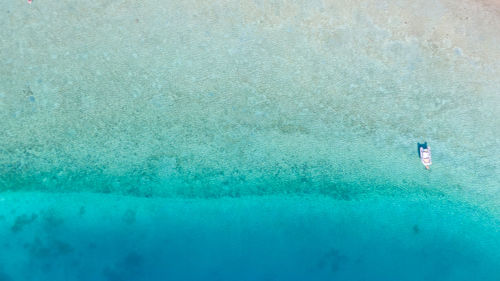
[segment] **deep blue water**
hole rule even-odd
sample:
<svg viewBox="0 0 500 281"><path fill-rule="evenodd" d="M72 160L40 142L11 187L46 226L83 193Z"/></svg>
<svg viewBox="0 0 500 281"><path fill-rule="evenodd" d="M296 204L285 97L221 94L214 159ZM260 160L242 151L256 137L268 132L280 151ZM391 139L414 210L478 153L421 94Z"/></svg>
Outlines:
<svg viewBox="0 0 500 281"><path fill-rule="evenodd" d="M3 195L0 211L2 280L499 280L499 221L473 207L436 198L410 198L378 197L369 199L346 201L317 196L276 196L233 199L143 199L110 195L76 194L8 193Z"/></svg>

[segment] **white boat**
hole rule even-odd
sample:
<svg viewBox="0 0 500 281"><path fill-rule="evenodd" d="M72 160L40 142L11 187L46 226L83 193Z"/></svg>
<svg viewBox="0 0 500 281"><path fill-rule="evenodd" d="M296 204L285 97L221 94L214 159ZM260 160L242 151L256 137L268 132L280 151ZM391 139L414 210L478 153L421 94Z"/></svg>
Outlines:
<svg viewBox="0 0 500 281"><path fill-rule="evenodd" d="M422 164L427 168L425 169L429 169L429 167L432 163L430 146L427 146L427 148L420 147L420 156Z"/></svg>

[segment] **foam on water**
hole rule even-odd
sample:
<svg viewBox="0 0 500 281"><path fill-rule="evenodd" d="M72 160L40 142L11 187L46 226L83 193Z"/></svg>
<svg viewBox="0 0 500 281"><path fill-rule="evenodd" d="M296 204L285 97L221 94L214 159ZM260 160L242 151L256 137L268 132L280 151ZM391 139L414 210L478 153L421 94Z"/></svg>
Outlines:
<svg viewBox="0 0 500 281"><path fill-rule="evenodd" d="M386 280L425 280L470 280L473 272L485 279L497 280L493 269L498 266L500 202L500 99L498 95L500 82L500 11L494 2L450 1L249 1L118 1L66 2L47 0L26 4L21 1L0 1L0 181L3 233L2 260L5 264L0 279L27 280L77 278L88 280L96 271L103 280L119 280L123 274L170 276L174 279L198 279L209 274L224 280L268 279L273 280L338 278L348 280L376 279L391 271ZM431 144L434 163L429 173L417 159L417 141ZM23 275L30 266L39 270L34 276ZM164 246L161 236L170 237L171 244ZM72 269L54 268L53 263L61 263Z"/></svg>

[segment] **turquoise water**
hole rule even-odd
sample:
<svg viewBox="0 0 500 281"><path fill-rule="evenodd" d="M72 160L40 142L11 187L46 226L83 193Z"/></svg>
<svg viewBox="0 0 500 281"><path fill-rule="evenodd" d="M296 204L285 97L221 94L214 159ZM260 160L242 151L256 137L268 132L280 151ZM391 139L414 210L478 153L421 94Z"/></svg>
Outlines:
<svg viewBox="0 0 500 281"><path fill-rule="evenodd" d="M70 194L20 193L3 193L0 207L2 250L0 256L3 274L11 277L3 280L257 280L494 280L498 278L499 245L498 220L470 205L433 198L396 198L377 196L364 200L338 200L321 196L280 196L210 199L149 199L84 193Z"/></svg>
<svg viewBox="0 0 500 281"><path fill-rule="evenodd" d="M0 204L0 280L499 280L500 256L500 100L498 96L500 81L500 18L494 2L400 1L396 3L374 0L358 3L350 1L145 1L140 4L130 1L79 3L35 0L32 4L0 0ZM433 164L427 172L418 159L416 143L425 141L432 146Z"/></svg>

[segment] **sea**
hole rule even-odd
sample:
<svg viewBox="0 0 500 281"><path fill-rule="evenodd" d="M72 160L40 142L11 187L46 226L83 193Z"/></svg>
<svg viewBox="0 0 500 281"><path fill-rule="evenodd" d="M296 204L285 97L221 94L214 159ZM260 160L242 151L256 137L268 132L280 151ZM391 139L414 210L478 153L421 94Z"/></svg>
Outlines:
<svg viewBox="0 0 500 281"><path fill-rule="evenodd" d="M87 281L150 280L279 281L283 280L380 281L441 281L500 280L500 25L500 6L496 0L397 0L256 0L110 1L0 0L0 281ZM420 161L418 147L425 143L432 149L432 164L428 171Z"/></svg>

